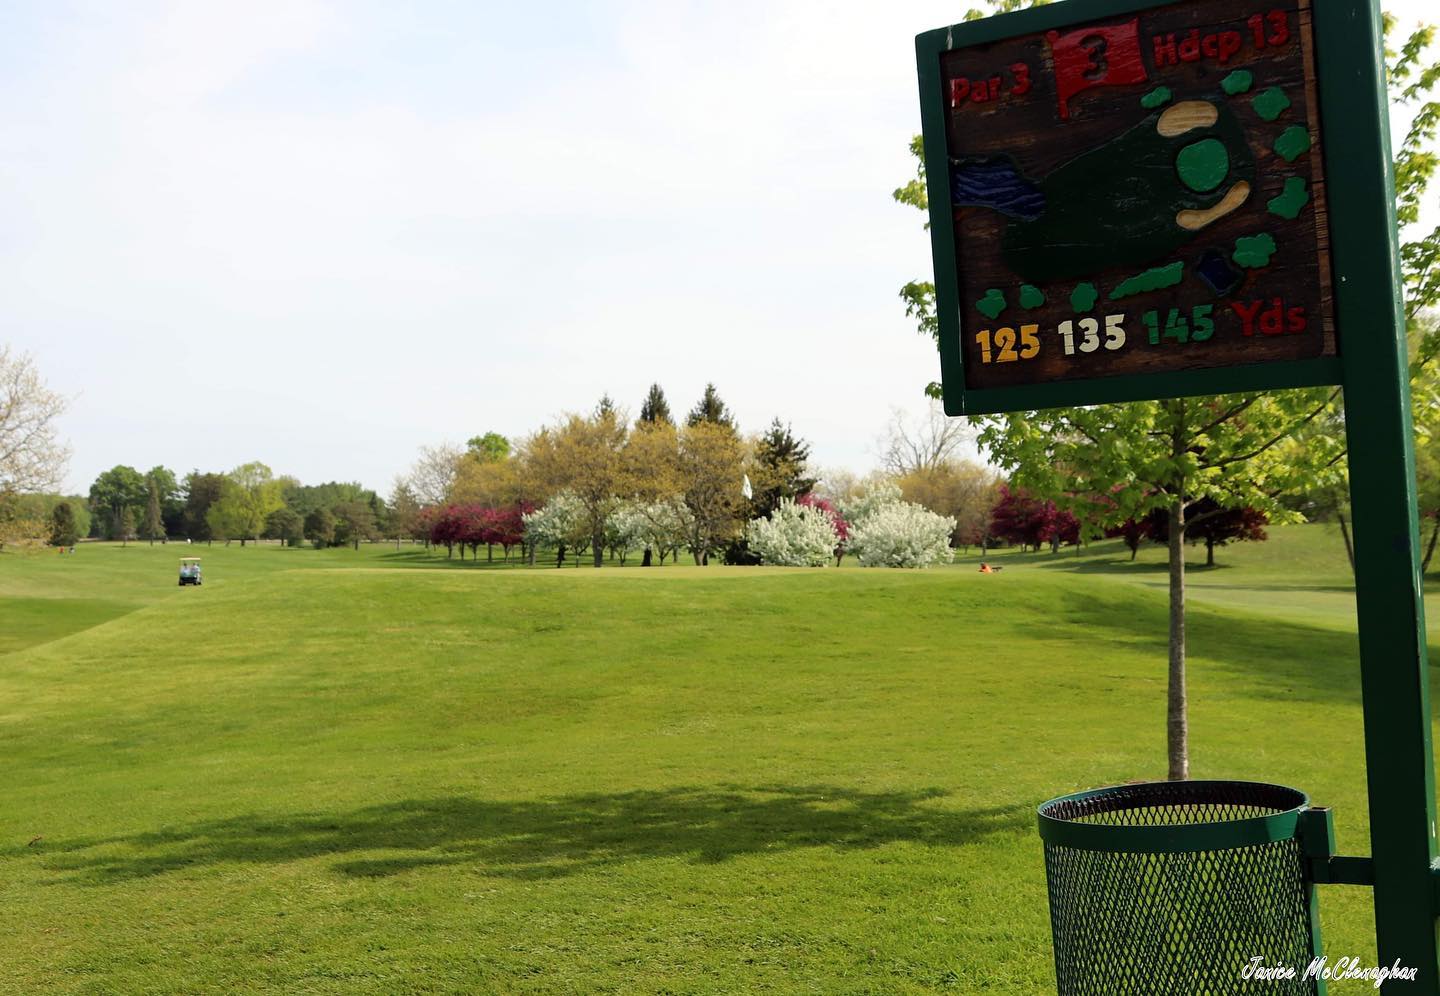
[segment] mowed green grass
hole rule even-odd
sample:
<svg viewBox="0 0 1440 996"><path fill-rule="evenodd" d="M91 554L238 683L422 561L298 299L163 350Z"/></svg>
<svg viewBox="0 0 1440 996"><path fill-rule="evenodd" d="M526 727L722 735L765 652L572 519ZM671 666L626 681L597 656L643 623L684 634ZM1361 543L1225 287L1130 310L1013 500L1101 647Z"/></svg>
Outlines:
<svg viewBox="0 0 1440 996"><path fill-rule="evenodd" d="M1113 542L1074 556L999 554L1000 575L978 575L975 559L939 571L700 569L473 570L417 551L83 546L75 556L0 557L0 938L0 991L21 993L922 992L1053 993L1048 916L1034 805L1078 788L1164 775L1165 604L1157 551L1144 551L1136 568ZM1220 550L1222 568L1194 572L1191 685L1194 775L1278 780L1335 807L1342 852L1368 853L1354 625L1341 613L1347 569L1327 531L1276 530L1274 543ZM1323 891L1327 951L1371 957L1368 892L1332 886ZM194 551L206 558L206 585L177 588L175 557Z"/></svg>

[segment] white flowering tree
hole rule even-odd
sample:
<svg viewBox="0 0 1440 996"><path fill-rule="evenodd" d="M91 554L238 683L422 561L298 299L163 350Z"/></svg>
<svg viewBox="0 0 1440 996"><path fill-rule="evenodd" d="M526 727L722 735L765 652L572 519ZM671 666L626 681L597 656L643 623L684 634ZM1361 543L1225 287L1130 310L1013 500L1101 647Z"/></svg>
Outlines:
<svg viewBox="0 0 1440 996"><path fill-rule="evenodd" d="M644 545L660 558L660 563L664 565L667 554L672 558L680 556L680 550L690 538L694 525L694 515L682 497L675 497L648 502L639 508L649 525Z"/></svg>
<svg viewBox="0 0 1440 996"><path fill-rule="evenodd" d="M852 495L837 498L836 503L841 516L850 524L854 526L881 508L902 502L902 492L898 485L888 480L880 480L871 483L862 490Z"/></svg>
<svg viewBox="0 0 1440 996"><path fill-rule="evenodd" d="M555 548L557 552L557 567L562 566L567 549L575 551L577 558L590 539L590 523L585 506L573 493L563 491L554 495L544 506L523 516L526 541L534 548L543 545Z"/></svg>
<svg viewBox="0 0 1440 996"><path fill-rule="evenodd" d="M818 567L826 565L841 540L829 514L821 508L798 504L793 499L783 498L768 518L756 518L748 523L746 537L750 549L760 557L763 564L775 566L799 566Z"/></svg>
<svg viewBox="0 0 1440 996"><path fill-rule="evenodd" d="M613 555L618 556L623 567L629 551L635 549L643 549L649 544L650 524L645 512L643 503L632 501L620 501L606 519L605 541Z"/></svg>
<svg viewBox="0 0 1440 996"><path fill-rule="evenodd" d="M841 503L841 512L850 525L845 549L854 555L864 567L892 567L925 568L937 563L948 564L954 555L949 543L956 523L953 518L939 515L919 505L902 501L900 489L892 483L882 482Z"/></svg>

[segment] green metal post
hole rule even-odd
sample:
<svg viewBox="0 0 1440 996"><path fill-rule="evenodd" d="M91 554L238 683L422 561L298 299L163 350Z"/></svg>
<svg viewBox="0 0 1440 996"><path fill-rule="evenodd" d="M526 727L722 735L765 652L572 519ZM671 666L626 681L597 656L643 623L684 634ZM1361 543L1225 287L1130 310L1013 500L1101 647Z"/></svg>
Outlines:
<svg viewBox="0 0 1440 996"><path fill-rule="evenodd" d="M1387 982L1384 992L1440 995L1440 964L1430 867L1436 856L1435 793L1404 311L1402 301L1380 11L1376 0L1325 0L1314 5L1320 43L1322 125L1332 135L1346 134L1345 148L1330 146L1325 157L1326 187L1345 192L1331 218L1337 317L1342 361L1355 541L1355 561L1378 962L1416 968L1416 983Z"/></svg>

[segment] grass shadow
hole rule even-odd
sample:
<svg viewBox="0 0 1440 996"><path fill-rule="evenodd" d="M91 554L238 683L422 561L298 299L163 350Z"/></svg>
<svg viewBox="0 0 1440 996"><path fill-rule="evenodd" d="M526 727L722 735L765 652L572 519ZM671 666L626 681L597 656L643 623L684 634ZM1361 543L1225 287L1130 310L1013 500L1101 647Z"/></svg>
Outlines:
<svg viewBox="0 0 1440 996"><path fill-rule="evenodd" d="M334 858L333 871L351 877L390 876L421 867L460 866L491 876L532 879L561 877L591 869L652 858L681 858L697 863L720 863L742 855L805 847L871 848L900 840L954 847L997 833L1027 831L1033 827L1033 806L1027 803L956 811L934 804L946 794L940 791L872 792L829 786L767 786L650 790L519 801L491 801L458 796L400 801L339 814L247 815L134 835L49 843L40 852L46 868L87 885L141 879L194 867L231 863L277 864L315 858ZM15 847L9 858L37 852Z"/></svg>

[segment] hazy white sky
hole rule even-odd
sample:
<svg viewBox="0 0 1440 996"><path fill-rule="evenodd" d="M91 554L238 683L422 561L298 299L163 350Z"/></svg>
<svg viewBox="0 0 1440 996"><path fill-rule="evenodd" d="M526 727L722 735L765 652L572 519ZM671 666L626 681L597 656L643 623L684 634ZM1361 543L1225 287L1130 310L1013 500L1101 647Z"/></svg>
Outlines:
<svg viewBox="0 0 1440 996"><path fill-rule="evenodd" d="M384 491L421 446L492 430L517 436L566 410L588 409L605 391L634 410L653 379L683 412L712 379L748 430L778 415L793 422L821 464L868 468L871 447L892 406L921 409L920 387L939 376L935 352L904 316L897 287L931 271L921 217L888 196L914 170L905 145L919 127L912 36L959 19L968 3L757 0L523 4L296 0L127 4L7 0L0 12L0 339L33 353L52 387L75 398L63 427L75 450L68 484L79 491L111 464L219 471L256 458L307 481L358 480ZM1413 21L1430 0L1399 0L1386 7Z"/></svg>

